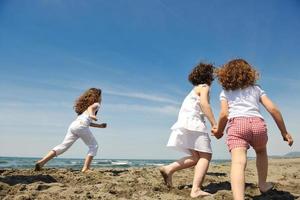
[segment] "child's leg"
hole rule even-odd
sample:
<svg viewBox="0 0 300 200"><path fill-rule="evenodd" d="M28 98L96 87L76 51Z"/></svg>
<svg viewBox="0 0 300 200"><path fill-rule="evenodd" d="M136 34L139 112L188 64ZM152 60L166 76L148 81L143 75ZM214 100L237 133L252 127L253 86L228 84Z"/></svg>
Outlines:
<svg viewBox="0 0 300 200"><path fill-rule="evenodd" d="M267 183L266 180L267 180L268 168L268 159L266 146L259 148L255 148L256 154L256 163L258 175L258 185L261 192L265 192L271 189L273 186L271 183Z"/></svg>
<svg viewBox="0 0 300 200"><path fill-rule="evenodd" d="M258 185L261 192L266 192L271 189L273 187L271 183L267 183L266 181L268 172L268 162L267 149L266 147L268 139L266 126L265 121L259 118L255 120L255 123L253 127L253 134L252 145L256 152L256 163L258 175Z"/></svg>
<svg viewBox="0 0 300 200"><path fill-rule="evenodd" d="M244 200L245 186L245 169L247 162L247 148L243 147L239 147L231 150L232 163L231 166L231 184L234 200Z"/></svg>
<svg viewBox="0 0 300 200"><path fill-rule="evenodd" d="M88 128L83 131L85 132L80 133L80 137L89 148L88 155L86 157L84 165L82 169L82 172L85 172L90 169L91 162L94 156L96 156L98 149L98 144L96 140L91 131Z"/></svg>
<svg viewBox="0 0 300 200"><path fill-rule="evenodd" d="M49 151L47 155L40 160L36 162L35 167L35 171L37 171L41 170L42 167L49 161L56 156L56 152L54 150L50 150L52 151Z"/></svg>
<svg viewBox="0 0 300 200"><path fill-rule="evenodd" d="M181 158L181 159L166 166L161 167L160 170L161 173L167 186L171 187L172 185L172 174L179 170L191 167L196 165L199 159L199 156L197 151L191 150L192 155L187 157Z"/></svg>
<svg viewBox="0 0 300 200"><path fill-rule="evenodd" d="M209 166L209 163L211 159L212 155L211 153L199 152L198 153L198 154L200 158L197 163L195 167L195 172L194 176L193 185L191 193L191 197L194 198L200 196L210 195L210 194L201 190L201 187L205 176Z"/></svg>
<svg viewBox="0 0 300 200"><path fill-rule="evenodd" d="M81 171L84 172L85 172L90 169L91 161L92 163L93 156L89 155L87 155L85 161L84 165Z"/></svg>
<svg viewBox="0 0 300 200"><path fill-rule="evenodd" d="M56 156L57 156L63 153L69 148L71 147L74 142L78 139L78 136L75 135L69 130L67 134L62 143L53 148L47 155L40 160L36 162L35 169L36 170L38 171L39 170L50 160Z"/></svg>

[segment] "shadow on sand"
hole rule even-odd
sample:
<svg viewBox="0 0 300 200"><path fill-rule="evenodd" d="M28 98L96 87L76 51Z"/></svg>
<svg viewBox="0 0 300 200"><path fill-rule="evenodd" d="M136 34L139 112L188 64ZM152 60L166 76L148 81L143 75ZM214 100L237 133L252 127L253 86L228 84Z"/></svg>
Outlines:
<svg viewBox="0 0 300 200"><path fill-rule="evenodd" d="M231 189L231 185L229 181L227 181L223 182L211 183L204 187L202 188L206 191L212 194L214 194L218 192L220 190L226 190L230 191ZM247 189L248 187L252 188L256 187L256 185L252 183L246 183L245 186Z"/></svg>
<svg viewBox="0 0 300 200"><path fill-rule="evenodd" d="M245 197L248 197L254 200L268 200L272 199L277 200L294 200L298 198L290 193L285 191L281 191L276 189L272 189L272 190L264 194L253 196L248 195Z"/></svg>
<svg viewBox="0 0 300 200"><path fill-rule="evenodd" d="M111 176L120 176L121 173L124 173L130 171L126 169L109 169L107 170L103 170L103 172L109 172L113 175Z"/></svg>
<svg viewBox="0 0 300 200"><path fill-rule="evenodd" d="M206 175L215 176L219 177L220 176L224 176L224 177L228 175L225 173L209 172L208 171Z"/></svg>
<svg viewBox="0 0 300 200"><path fill-rule="evenodd" d="M211 183L207 185L202 188L203 190L208 192L212 194L214 194L221 190L225 190L230 191L231 189L231 185L229 181L223 181L225 182L221 182ZM182 185L178 186L179 191L180 190L185 189L192 188L192 184L185 184L187 185ZM256 185L252 183L246 183L246 188L250 187L251 188L256 188Z"/></svg>
<svg viewBox="0 0 300 200"><path fill-rule="evenodd" d="M33 175L29 176L19 175L13 175L15 176L10 176L0 177L0 182L2 182L11 185L9 186L13 186L17 184L30 184L36 182L52 183L57 182L52 176L48 175Z"/></svg>
<svg viewBox="0 0 300 200"><path fill-rule="evenodd" d="M227 181L223 182L211 183L204 187L202 188L206 191L212 194L213 194L219 191L220 190L231 190L231 186L230 182Z"/></svg>

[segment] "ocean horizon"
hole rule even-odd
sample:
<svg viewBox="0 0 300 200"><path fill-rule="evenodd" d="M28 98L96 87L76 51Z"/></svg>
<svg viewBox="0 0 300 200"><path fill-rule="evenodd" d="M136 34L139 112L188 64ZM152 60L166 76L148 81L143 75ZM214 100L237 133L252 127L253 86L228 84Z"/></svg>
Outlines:
<svg viewBox="0 0 300 200"><path fill-rule="evenodd" d="M166 165L175 161L174 159L115 159L104 158L100 159L94 159L92 162L92 168L121 168L138 167L136 168L143 167L157 167L161 166ZM41 158L37 157L8 157L2 156L0 159L0 169L14 168L15 169L25 169L34 168L35 162ZM83 166L84 160L83 158L55 158L48 162L45 167L48 168L64 168L79 169ZM214 159L210 162L215 163L225 163L231 160L225 159Z"/></svg>

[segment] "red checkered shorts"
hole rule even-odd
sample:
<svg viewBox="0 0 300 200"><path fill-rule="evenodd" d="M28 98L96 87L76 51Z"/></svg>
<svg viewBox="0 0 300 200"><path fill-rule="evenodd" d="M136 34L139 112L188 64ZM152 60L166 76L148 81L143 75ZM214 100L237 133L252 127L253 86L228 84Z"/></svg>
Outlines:
<svg viewBox="0 0 300 200"><path fill-rule="evenodd" d="M266 146L268 140L266 123L265 122L262 118L256 117L237 117L229 120L227 128L227 144L229 151L230 151L235 148L242 147L249 149L251 144L254 149L259 148Z"/></svg>

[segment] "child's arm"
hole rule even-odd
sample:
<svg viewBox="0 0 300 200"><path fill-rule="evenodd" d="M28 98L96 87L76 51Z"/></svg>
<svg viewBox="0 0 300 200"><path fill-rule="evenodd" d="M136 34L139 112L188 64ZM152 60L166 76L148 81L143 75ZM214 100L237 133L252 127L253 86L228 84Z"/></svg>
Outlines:
<svg viewBox="0 0 300 200"><path fill-rule="evenodd" d="M280 131L284 141L287 141L289 146L290 146L293 144L293 140L291 135L287 132L285 124L282 116L280 111L279 110L271 100L265 95L264 95L260 97L260 100L262 104L271 115L276 123Z"/></svg>
<svg viewBox="0 0 300 200"><path fill-rule="evenodd" d="M214 115L211 108L209 100L209 86L203 85L205 86L199 86L194 89L196 89L196 93L200 94L200 106L203 112L210 122L212 127L215 127L216 125L216 121L214 117Z"/></svg>
<svg viewBox="0 0 300 200"><path fill-rule="evenodd" d="M89 106L87 110L90 118L96 121L97 121L96 115L96 111L97 111L99 107L99 103L95 103L93 104L90 106Z"/></svg>
<svg viewBox="0 0 300 200"><path fill-rule="evenodd" d="M105 123L98 124L94 123L90 123L91 128L92 127L99 128L106 128L107 126L107 124Z"/></svg>
<svg viewBox="0 0 300 200"><path fill-rule="evenodd" d="M221 109L219 119L218 125L217 129L212 129L212 132L214 136L218 139L222 137L224 133L223 133L227 123L228 119L228 104L227 100L223 100L225 99L221 100Z"/></svg>

